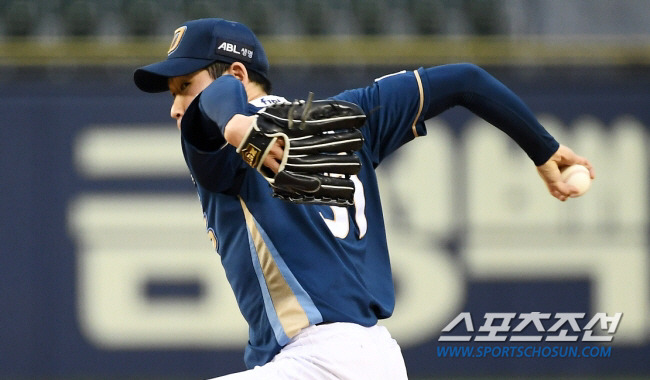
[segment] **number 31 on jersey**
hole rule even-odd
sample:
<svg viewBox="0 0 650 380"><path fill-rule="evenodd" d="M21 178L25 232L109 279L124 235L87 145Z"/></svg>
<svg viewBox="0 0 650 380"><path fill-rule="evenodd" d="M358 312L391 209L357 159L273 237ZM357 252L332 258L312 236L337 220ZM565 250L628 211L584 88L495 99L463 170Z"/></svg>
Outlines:
<svg viewBox="0 0 650 380"><path fill-rule="evenodd" d="M337 206L330 206L334 217L331 219L326 218L321 212L321 216L332 233L336 237L342 239L346 238L350 231L350 227L349 208ZM363 185L357 176L354 175L350 177L355 186L354 199L355 214L354 219L359 231L358 239L362 239L365 235L367 231L367 220L365 214L365 198Z"/></svg>

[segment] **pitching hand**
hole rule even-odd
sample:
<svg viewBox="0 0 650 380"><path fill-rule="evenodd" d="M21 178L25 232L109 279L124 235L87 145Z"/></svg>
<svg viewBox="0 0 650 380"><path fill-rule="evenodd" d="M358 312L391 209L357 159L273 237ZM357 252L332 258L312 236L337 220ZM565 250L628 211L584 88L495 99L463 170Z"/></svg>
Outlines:
<svg viewBox="0 0 650 380"><path fill-rule="evenodd" d="M578 193L578 189L563 182L561 176L561 169L574 164L579 164L588 168L592 179L595 178L594 170L590 162L584 157L577 155L569 148L561 144L557 151L543 164L537 167L538 173L547 186L550 194L561 201L565 201L569 197Z"/></svg>

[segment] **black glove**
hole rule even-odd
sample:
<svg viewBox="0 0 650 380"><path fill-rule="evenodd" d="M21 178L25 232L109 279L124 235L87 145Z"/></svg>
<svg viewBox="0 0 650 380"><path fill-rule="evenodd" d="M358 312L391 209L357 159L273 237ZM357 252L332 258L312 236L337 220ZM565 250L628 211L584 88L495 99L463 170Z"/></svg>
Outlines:
<svg viewBox="0 0 650 380"><path fill-rule="evenodd" d="M363 141L362 133L359 129L365 122L365 113L356 105L345 101L327 100L311 101L312 93L308 100L275 104L259 111L255 121L236 150L248 164L259 171L270 183L275 197L296 203L316 203L340 206L353 205L354 184L349 176L358 173L361 167L360 159L352 152L362 149ZM278 173L274 173L262 164L278 138L284 141L284 150Z"/></svg>

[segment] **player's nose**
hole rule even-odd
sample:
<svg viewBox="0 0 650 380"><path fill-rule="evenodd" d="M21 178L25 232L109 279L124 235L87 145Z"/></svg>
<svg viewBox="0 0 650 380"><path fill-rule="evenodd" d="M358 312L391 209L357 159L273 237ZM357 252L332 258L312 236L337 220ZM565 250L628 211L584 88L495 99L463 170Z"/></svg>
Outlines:
<svg viewBox="0 0 650 380"><path fill-rule="evenodd" d="M171 118L175 119L177 121L181 119L184 113L184 109L180 98L178 96L174 98L174 101L171 107L170 114Z"/></svg>

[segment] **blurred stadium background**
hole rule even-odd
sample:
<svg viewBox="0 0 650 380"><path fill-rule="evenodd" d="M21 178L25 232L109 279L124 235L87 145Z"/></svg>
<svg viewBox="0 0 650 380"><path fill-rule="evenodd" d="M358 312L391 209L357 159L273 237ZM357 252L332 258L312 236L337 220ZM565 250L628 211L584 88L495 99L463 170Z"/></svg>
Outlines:
<svg viewBox="0 0 650 380"><path fill-rule="evenodd" d="M0 100L4 111L0 123L0 207L0 379L204 379L241 369L246 329L205 234L199 206L181 156L176 128L168 115L169 95L142 95L130 81L135 67L164 58L173 30L188 18L221 17L245 22L259 34L270 57L275 93L297 99L312 91L322 97L371 83L374 78L399 70L457 62L479 63L517 92L560 140L593 160L599 177L586 197L561 204L548 196L527 159L497 131L462 110L451 110L429 123L429 135L408 145L379 169L398 294L395 316L386 323L402 345L412 378L647 378L650 374L650 273L648 263L648 141L650 122L650 10L646 0L238 0L0 0ZM472 312L477 329L485 313L506 312L586 313L583 325L597 312L624 314L611 346L610 358L446 358L439 355L441 329L462 311Z"/></svg>

